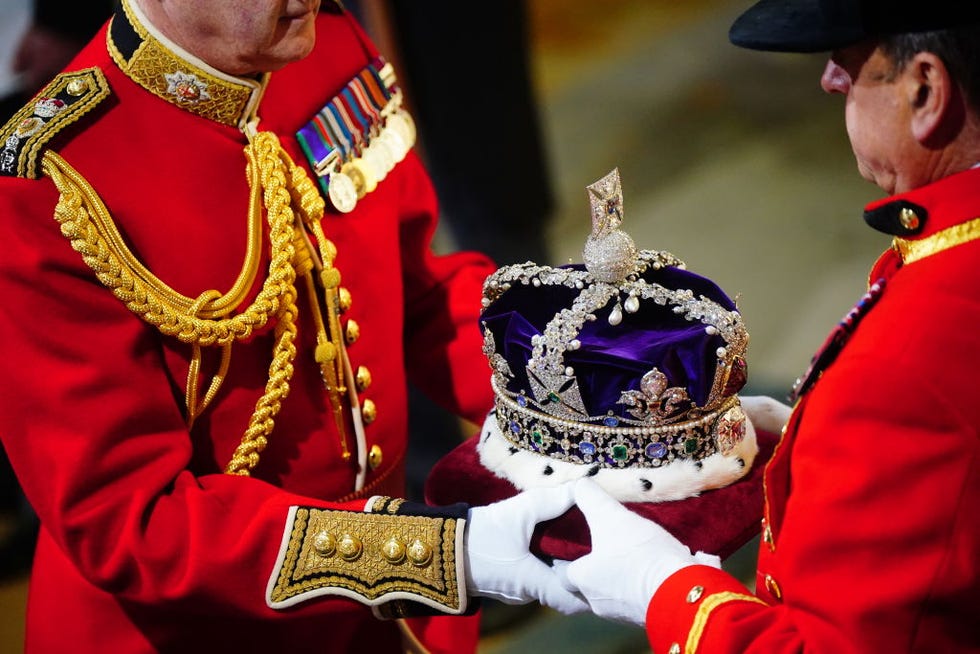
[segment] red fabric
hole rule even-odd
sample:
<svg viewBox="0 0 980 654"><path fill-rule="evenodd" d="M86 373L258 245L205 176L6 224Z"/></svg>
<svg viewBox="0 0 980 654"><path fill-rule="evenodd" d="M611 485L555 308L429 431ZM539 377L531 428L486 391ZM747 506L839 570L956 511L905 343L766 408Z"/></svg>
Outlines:
<svg viewBox="0 0 980 654"><path fill-rule="evenodd" d="M233 348L229 375L214 402L189 433L181 412L190 348L139 319L99 283L52 219L57 193L50 180L0 179L0 215L7 237L0 263L0 355L8 368L0 383L3 445L42 525L28 605L28 652L271 651L394 651L399 640L395 623L375 621L368 608L344 599L313 600L284 611L269 610L264 601L290 505L330 507L353 490L354 470L343 461L313 352L315 336L303 288L299 286L298 351L289 393L252 479L220 474L243 433L265 383L272 350L271 324ZM494 267L475 253L437 258L427 249L437 213L434 192L417 156L410 155L349 215L328 214L322 227L339 251L336 261L354 303L342 319L358 321L362 337L348 349L354 367L367 365L374 381L362 396L376 402L379 417L367 429L368 446L381 446L384 462L367 477L368 486L389 494L401 493L407 422L405 359L417 366L412 376L444 405L472 420L482 417L492 402L477 323L482 280ZM57 138L56 148L99 192L130 247L156 276L187 296L230 287L244 261L248 194L241 132L195 116L142 90L114 66L101 33L68 70L98 65L107 76L113 97ZM274 130L297 163L304 160L292 134L339 90L374 54L347 17L324 13L318 18L318 46L309 58L274 74L260 109L260 129ZM456 652L475 648L474 630L462 624ZM205 351L204 371L216 371L217 352Z"/></svg>
<svg viewBox="0 0 980 654"><path fill-rule="evenodd" d="M455 654L463 650L471 649L471 643L476 643L479 638L480 624L480 612L470 615L454 617L440 616L431 616L406 619L406 623L412 633L426 648L430 654Z"/></svg>
<svg viewBox="0 0 980 654"><path fill-rule="evenodd" d="M888 275L886 291L856 329L843 351L795 408L791 423L766 470L766 517L773 534L772 546L763 544L759 553L757 588L766 605L743 602L725 603L709 614L696 652L980 652L980 633L975 622L980 610L980 444L976 373L980 360L974 326L980 319L980 241L974 240L899 268L890 253L881 258L874 273ZM980 215L980 170L971 170L902 196L929 210L921 238ZM654 651L663 652L673 642L686 643L692 621L651 619L647 628ZM649 616L681 613L681 595L664 589L652 599ZM683 585L714 583L695 569L684 571Z"/></svg>
<svg viewBox="0 0 980 654"><path fill-rule="evenodd" d="M657 522L694 551L713 553L725 559L759 532L759 522L762 516L762 469L774 449L776 437L764 432L757 432L760 450L753 468L745 478L725 488L707 491L699 496L680 501L657 503L632 503L625 505L638 514ZM426 481L425 491L427 503L439 505L460 501L473 505L486 505L515 495L518 491L510 482L496 476L481 464L476 447L478 436L468 440L437 462ZM535 530L532 541L532 551L542 557L573 560L588 553L591 548L591 539L585 518L576 506L557 519L541 523Z"/></svg>
<svg viewBox="0 0 980 654"><path fill-rule="evenodd" d="M672 645L676 642L684 653L691 638L683 629L678 629L678 625L694 625L705 602L716 596L724 596L727 600L724 610L741 619L743 613L751 613L760 605L753 603L753 597L742 584L725 572L708 566L695 565L684 568L671 576L660 586L648 608L646 622L652 648L655 653L669 652ZM751 637L747 640L732 642L732 651L747 651L751 644ZM701 588L699 599L694 599L690 594L697 586ZM744 638L744 634L739 631L724 634L735 638ZM709 652L714 650L706 648L699 651Z"/></svg>

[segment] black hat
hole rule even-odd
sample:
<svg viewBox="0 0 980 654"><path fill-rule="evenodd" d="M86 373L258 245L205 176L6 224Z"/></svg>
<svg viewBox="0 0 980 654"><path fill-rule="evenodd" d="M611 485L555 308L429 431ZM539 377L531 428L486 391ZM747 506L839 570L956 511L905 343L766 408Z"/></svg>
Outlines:
<svg viewBox="0 0 980 654"><path fill-rule="evenodd" d="M980 22L980 3L975 0L931 0L927 2L912 2L889 0L760 0L738 17L730 28L729 39L734 45L750 49L783 52L823 52L854 44L872 37L953 28Z"/></svg>

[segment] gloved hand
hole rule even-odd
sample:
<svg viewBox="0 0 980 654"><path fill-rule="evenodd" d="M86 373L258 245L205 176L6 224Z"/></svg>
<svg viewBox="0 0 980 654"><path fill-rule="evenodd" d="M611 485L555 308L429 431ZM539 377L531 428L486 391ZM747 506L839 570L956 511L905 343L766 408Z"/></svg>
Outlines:
<svg viewBox="0 0 980 654"><path fill-rule="evenodd" d="M560 577L553 568L530 552L529 547L533 530L538 522L558 517L573 505L574 482L555 487L527 490L515 496L484 507L470 508L465 538L466 573L469 580L468 594L492 598L508 604L523 604L535 600L566 614L587 611L589 607L582 599L565 588Z"/></svg>
<svg viewBox="0 0 980 654"><path fill-rule="evenodd" d="M575 499L590 527L592 552L562 567L569 587L576 589L585 597L592 611L599 617L644 626L648 605L655 592L667 578L682 568L696 564L720 567L719 557L699 552L693 556L688 548L657 524L630 511L610 496L591 480L585 479L576 482Z"/></svg>
<svg viewBox="0 0 980 654"><path fill-rule="evenodd" d="M756 429L779 435L789 419L792 409L788 406L768 396L740 396L739 399L743 410Z"/></svg>

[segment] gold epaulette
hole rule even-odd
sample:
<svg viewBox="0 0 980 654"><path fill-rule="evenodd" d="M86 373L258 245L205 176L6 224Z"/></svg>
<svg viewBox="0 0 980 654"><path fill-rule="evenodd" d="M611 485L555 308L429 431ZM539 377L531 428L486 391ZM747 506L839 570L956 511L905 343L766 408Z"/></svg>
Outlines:
<svg viewBox="0 0 980 654"><path fill-rule="evenodd" d="M41 156L46 146L57 134L78 120L111 94L106 78L98 67L60 74L14 115L0 130L0 176L14 176L35 179L39 177Z"/></svg>
<svg viewBox="0 0 980 654"><path fill-rule="evenodd" d="M462 571L462 540L466 514L453 514L452 509L441 515L431 507L384 498L369 513L301 507L292 507L289 513L279 556L269 582L266 600L270 608L281 609L319 596L337 596L350 598L373 607L378 617L393 618L436 613L460 614L468 610Z"/></svg>

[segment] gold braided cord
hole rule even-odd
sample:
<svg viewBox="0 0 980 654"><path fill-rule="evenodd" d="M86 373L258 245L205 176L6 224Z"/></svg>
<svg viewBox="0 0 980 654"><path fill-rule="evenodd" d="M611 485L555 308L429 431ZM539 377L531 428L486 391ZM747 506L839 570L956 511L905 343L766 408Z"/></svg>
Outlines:
<svg viewBox="0 0 980 654"><path fill-rule="evenodd" d="M228 474L247 476L258 463L260 454L267 444L268 438L274 427L274 419L281 407L281 403L289 391L289 382L294 370L292 362L295 358L296 350L294 343L297 332L295 324L296 314L296 295L295 290L291 285L283 299L284 310L280 315L275 329L276 339L270 371L263 396L259 399L244 435L224 471Z"/></svg>
<svg viewBox="0 0 980 654"><path fill-rule="evenodd" d="M339 318L340 312L339 288L341 279L339 271L333 266L337 253L336 246L325 236L321 224L325 203L317 188L303 170L292 163L284 153L288 166L293 172L292 184L293 204L300 208L301 216L308 230L312 232L317 243L321 261L318 267L326 310L326 326L323 321L319 310L315 310L317 333L317 346L315 355L327 393L340 442L343 460L349 460L352 456L348 442L345 397L347 393L343 347L344 337ZM309 278L308 285L311 306L318 307L314 282Z"/></svg>
<svg viewBox="0 0 980 654"><path fill-rule="evenodd" d="M274 420L288 391L296 352L296 266L310 270L310 261L296 258L296 230L301 230L290 207L297 178L306 179L301 188L314 188L304 172L291 161L274 134L262 131L253 136L245 150L251 195L249 209L249 246L242 272L229 295L210 290L193 299L181 295L152 275L132 254L125 245L107 209L91 185L55 152L46 151L41 170L52 179L61 194L54 213L63 233L99 278L131 311L163 332L193 346L197 358L190 363L196 378L188 381L187 398L190 420L199 415L215 395L228 367L231 343L248 337L272 317L277 318L274 351L264 395L259 399L242 440L224 472L246 476L255 467L273 429ZM211 318L227 313L241 302L256 274L261 235L259 195L266 210L270 236L270 260L268 276L252 304L233 317ZM222 364L202 402L197 399L196 373L200 365L199 351L201 346L223 346ZM303 220L311 220L307 207L316 215L314 203L307 202L299 206Z"/></svg>
<svg viewBox="0 0 980 654"><path fill-rule="evenodd" d="M183 342L208 346L246 338L276 313L285 287L292 283L292 248L284 249L283 243L289 245L292 237L292 211L282 215L269 214L272 259L269 266L269 275L252 304L239 314L229 318L214 319L192 314L191 309L198 300L182 296L149 273L123 243L108 211L91 185L58 155L49 150L44 155L42 169L54 182L61 193L55 212L55 219L60 223L62 232L106 286L135 313L167 335L176 337ZM218 312L213 301L199 311L201 315ZM258 256L250 251L246 257Z"/></svg>

